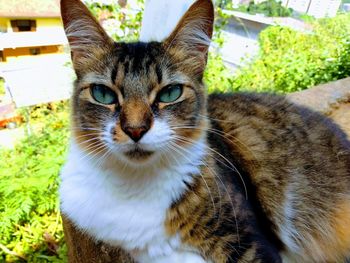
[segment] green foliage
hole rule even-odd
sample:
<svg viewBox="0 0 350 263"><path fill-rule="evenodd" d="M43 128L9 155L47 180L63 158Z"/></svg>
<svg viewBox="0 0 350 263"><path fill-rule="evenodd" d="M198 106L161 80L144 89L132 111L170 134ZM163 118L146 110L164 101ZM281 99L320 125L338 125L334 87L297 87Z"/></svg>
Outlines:
<svg viewBox="0 0 350 263"><path fill-rule="evenodd" d="M311 23L310 24L315 22L317 19L313 16L303 13L299 13L297 16L297 18L307 23Z"/></svg>
<svg viewBox="0 0 350 263"><path fill-rule="evenodd" d="M350 75L350 14L341 14L334 18L328 18L317 21L313 23L313 31L308 33L299 32L286 27L272 26L261 32L259 41L260 47L259 53L253 61L241 69L233 79L233 90L247 90L281 92L291 92L305 89L315 85L343 78Z"/></svg>
<svg viewBox="0 0 350 263"><path fill-rule="evenodd" d="M293 9L282 6L282 5L281 1L271 0L266 0L266 1L259 3L254 3L254 1L252 1L247 5L239 5L238 8L232 8L232 2L227 5L228 9L232 9L237 11L244 12L254 15L257 14L262 14L269 17L288 17L292 15L293 13Z"/></svg>
<svg viewBox="0 0 350 263"><path fill-rule="evenodd" d="M272 17L287 17L292 15L293 11L291 8L287 8L283 6L282 5L280 1L270 0L268 0L261 3L257 4L253 3L255 2L250 2L247 9L248 13L252 14L261 13L267 16Z"/></svg>
<svg viewBox="0 0 350 263"><path fill-rule="evenodd" d="M204 74L204 80L208 88L208 92L210 93L215 92L227 92L232 90L233 73L225 66L221 56L214 52L210 52L208 58L208 62L206 70Z"/></svg>
<svg viewBox="0 0 350 263"><path fill-rule="evenodd" d="M4 79L0 78L0 96L5 95L5 86Z"/></svg>
<svg viewBox="0 0 350 263"><path fill-rule="evenodd" d="M139 30L141 26L142 16L144 5L144 0L137 0L137 5L136 9L132 10L129 5L127 8L122 8L116 3L107 4L100 2L88 1L87 4L90 10L99 20L103 22L104 28L114 40L119 41L136 41L139 36Z"/></svg>
<svg viewBox="0 0 350 263"><path fill-rule="evenodd" d="M223 92L230 91L232 86L232 73L225 65L223 61L222 57L219 53L219 48L221 48L225 41L224 37L222 33L222 29L227 25L228 21L229 15L225 14L220 7L216 7L216 22L214 26L214 34L212 40L214 49L210 49L208 56L208 61L206 69L204 73L204 80L207 85L209 93L214 92Z"/></svg>
<svg viewBox="0 0 350 263"><path fill-rule="evenodd" d="M64 161L67 142L67 126L68 122L67 103L57 103L30 108L31 112L32 134L28 135L11 150L0 149L0 201L0 251L0 262L19 262L23 261L32 262L66 262L65 255L66 250L63 241L63 234L61 220L59 214L59 202L57 196L59 170Z"/></svg>

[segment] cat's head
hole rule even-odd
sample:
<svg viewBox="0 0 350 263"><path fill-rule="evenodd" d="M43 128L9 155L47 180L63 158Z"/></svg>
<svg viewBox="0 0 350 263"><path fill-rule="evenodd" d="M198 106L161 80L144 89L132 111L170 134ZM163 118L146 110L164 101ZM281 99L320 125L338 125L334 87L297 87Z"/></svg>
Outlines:
<svg viewBox="0 0 350 263"><path fill-rule="evenodd" d="M116 43L109 37L84 5L78 0L61 0L61 9L64 26L70 44L73 64L77 77L72 101L73 109L72 127L74 140L92 156L112 155L130 165L147 164L178 151L180 147L188 147L203 137L206 124L206 94L202 79L206 63L208 49L213 28L213 3L209 0L199 0L194 3L182 18L173 32L163 42L137 43Z"/></svg>

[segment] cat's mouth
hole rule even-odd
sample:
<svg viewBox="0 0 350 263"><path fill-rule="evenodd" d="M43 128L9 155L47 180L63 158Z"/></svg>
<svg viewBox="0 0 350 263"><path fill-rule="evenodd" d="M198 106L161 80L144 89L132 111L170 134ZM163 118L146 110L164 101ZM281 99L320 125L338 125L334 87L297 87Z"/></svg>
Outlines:
<svg viewBox="0 0 350 263"><path fill-rule="evenodd" d="M147 159L153 155L154 153L154 151L149 151L141 148L137 146L132 149L125 152L124 151L125 156L129 158L130 159L139 161L143 161Z"/></svg>

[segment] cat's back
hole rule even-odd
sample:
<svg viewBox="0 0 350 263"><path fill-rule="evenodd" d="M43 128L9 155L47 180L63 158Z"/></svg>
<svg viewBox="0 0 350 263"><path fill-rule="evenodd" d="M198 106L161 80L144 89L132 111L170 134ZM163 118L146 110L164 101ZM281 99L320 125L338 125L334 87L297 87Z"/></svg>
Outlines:
<svg viewBox="0 0 350 263"><path fill-rule="evenodd" d="M235 94L213 94L209 96L208 111L212 126L209 133L214 133L226 142L236 163L241 171L246 174L254 187L253 191L264 212L268 216L272 223L271 229L276 233L286 248L288 257L303 263L307 255L316 262L333 261L341 259L350 252L350 230L347 226L350 222L350 144L345 135L332 121L320 114L293 104L282 96L261 94L237 93Z"/></svg>
<svg viewBox="0 0 350 263"><path fill-rule="evenodd" d="M350 142L344 132L333 122L323 115L301 106L296 105L289 101L287 97L267 94L240 93L232 94L213 94L209 96L208 107L208 114L214 128L222 132L234 151L245 160L260 161L268 160L268 166L275 165L269 161L281 162L285 165L297 166L303 171L311 170L320 164L323 169L332 171L333 177L350 179L349 171L350 163ZM301 167L302 163L315 166L313 167ZM324 163L328 160L332 163Z"/></svg>

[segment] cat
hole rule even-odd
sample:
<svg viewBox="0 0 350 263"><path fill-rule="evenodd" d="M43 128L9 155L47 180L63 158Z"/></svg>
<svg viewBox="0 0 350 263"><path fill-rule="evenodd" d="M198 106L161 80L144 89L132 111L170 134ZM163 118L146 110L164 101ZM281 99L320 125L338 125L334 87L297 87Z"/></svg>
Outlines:
<svg viewBox="0 0 350 263"><path fill-rule="evenodd" d="M78 230L97 240L124 250L137 262L144 263L152 262L213 263L236 262L283 262L344 262L350 251L350 148L348 139L331 120L303 107L294 105L283 96L244 93L207 95L203 79L214 21L214 8L211 0L197 0L184 15L172 33L162 42L116 43L109 37L80 0L61 0L62 18L71 49L72 61L77 77L72 98L72 137L67 160L61 172L60 198L62 215Z"/></svg>

